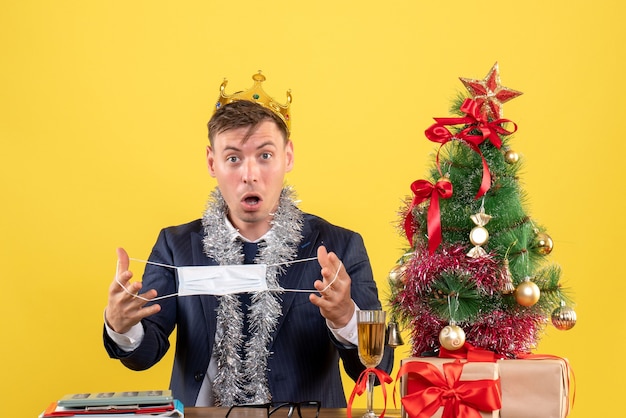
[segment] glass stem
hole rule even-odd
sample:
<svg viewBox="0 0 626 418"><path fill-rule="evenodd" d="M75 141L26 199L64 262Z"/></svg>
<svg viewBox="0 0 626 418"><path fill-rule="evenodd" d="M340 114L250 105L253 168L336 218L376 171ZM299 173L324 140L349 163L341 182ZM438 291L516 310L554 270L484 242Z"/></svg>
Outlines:
<svg viewBox="0 0 626 418"><path fill-rule="evenodd" d="M373 392L375 380L375 375L373 372L369 372L368 377L366 389L367 393L367 410L368 412L373 414Z"/></svg>

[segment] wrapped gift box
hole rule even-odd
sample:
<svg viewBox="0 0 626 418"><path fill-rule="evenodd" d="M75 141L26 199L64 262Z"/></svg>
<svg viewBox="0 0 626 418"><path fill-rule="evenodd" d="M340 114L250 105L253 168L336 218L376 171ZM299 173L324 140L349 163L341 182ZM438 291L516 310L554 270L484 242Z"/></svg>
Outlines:
<svg viewBox="0 0 626 418"><path fill-rule="evenodd" d="M502 394L502 405L500 413L502 418L563 418L567 416L569 411L569 371L567 363L564 359L554 358L529 358L516 360L505 359L497 362L501 380Z"/></svg>
<svg viewBox="0 0 626 418"><path fill-rule="evenodd" d="M491 362L468 362L464 360L460 360L462 364L462 370L459 381L464 382L484 380L492 380L498 382L499 376L497 363ZM443 374L444 363L453 363L455 359L430 357L426 358L411 357L401 361L401 367L410 362L419 362L428 363L434 366ZM412 373L401 376L400 389L402 398L415 392L416 379ZM481 416L487 418L498 418L500 415L497 409L492 411L479 411ZM435 413L432 417L441 417L443 412L443 405ZM402 409L402 418L409 418L403 404ZM499 388L498 386L498 397L500 397Z"/></svg>
<svg viewBox="0 0 626 418"><path fill-rule="evenodd" d="M565 418L569 413L569 405L570 371L566 360L550 356L535 355L525 359L512 359L499 360L495 363L487 362L464 362L463 371L459 380L464 381L486 379L500 379L501 391L501 410L491 412L481 411L481 417L524 418ZM430 363L442 371L443 364L453 362L451 358L424 358L413 357L401 360L401 366L409 362L418 361ZM402 397L412 393L410 375L403 375L399 383ZM402 418L409 418L406 412L402 406ZM433 417L441 417L442 408L440 408Z"/></svg>

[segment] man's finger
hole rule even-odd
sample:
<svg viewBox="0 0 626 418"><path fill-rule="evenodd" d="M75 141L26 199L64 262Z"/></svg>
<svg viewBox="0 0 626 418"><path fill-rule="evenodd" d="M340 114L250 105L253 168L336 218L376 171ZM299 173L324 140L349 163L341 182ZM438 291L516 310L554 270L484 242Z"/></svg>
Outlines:
<svg viewBox="0 0 626 418"><path fill-rule="evenodd" d="M317 252L318 258L318 262L322 269L322 274L324 279L330 281L336 276L338 272L341 267L341 262L335 253L331 252L329 253L324 246L320 246Z"/></svg>
<svg viewBox="0 0 626 418"><path fill-rule="evenodd" d="M328 252L325 247L326 246L320 246L319 248L318 246L317 254L318 262L322 268L328 265L329 263L328 256Z"/></svg>
<svg viewBox="0 0 626 418"><path fill-rule="evenodd" d="M140 312L142 313L140 315L142 319L155 314L161 310L161 306L158 304L154 304L152 305L143 307Z"/></svg>
<svg viewBox="0 0 626 418"><path fill-rule="evenodd" d="M139 282L132 282L134 283L129 283L126 287L126 288L130 294L137 296L142 287L142 284Z"/></svg>
<svg viewBox="0 0 626 418"><path fill-rule="evenodd" d="M340 263L338 256L333 252L328 252L324 246L319 246L317 253L318 262L322 268L326 267L333 272L334 275L337 270L337 268Z"/></svg>
<svg viewBox="0 0 626 418"><path fill-rule="evenodd" d="M121 274L120 273L128 270L129 268L129 257L127 253L124 249L120 247L121 248L117 248L118 266L117 274Z"/></svg>

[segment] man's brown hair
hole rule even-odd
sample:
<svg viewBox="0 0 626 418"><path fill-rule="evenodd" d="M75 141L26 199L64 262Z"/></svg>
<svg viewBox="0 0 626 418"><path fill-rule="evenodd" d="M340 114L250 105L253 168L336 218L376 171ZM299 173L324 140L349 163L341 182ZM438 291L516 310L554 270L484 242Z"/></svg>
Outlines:
<svg viewBox="0 0 626 418"><path fill-rule="evenodd" d="M253 133L256 127L262 122L268 120L274 121L282 133L286 143L289 137L289 133L285 124L281 119L270 110L255 102L244 100L239 100L227 104L216 110L208 123L208 138L212 147L216 135L225 131L245 127L249 127L250 129L244 140L245 141L249 135Z"/></svg>

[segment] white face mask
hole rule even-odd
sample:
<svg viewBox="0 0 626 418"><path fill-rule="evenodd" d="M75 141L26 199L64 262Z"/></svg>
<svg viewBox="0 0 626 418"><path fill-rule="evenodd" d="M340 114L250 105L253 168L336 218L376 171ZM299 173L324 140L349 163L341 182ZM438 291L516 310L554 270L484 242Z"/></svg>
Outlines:
<svg viewBox="0 0 626 418"><path fill-rule="evenodd" d="M130 258L132 260L168 268L176 269L179 282L179 289L178 293L160 296L150 299L131 293L117 278L119 271L119 259L116 268L115 279L122 289L134 297L147 301L155 301L177 296L204 295L223 295L241 293L251 293L268 290L266 279L266 272L268 265L260 264L227 265L207 266L196 266L178 267L165 264ZM282 292L322 293L328 289L337 278L343 264L341 262L332 281L321 291L314 289L288 289L280 288L274 290ZM289 264L316 260L316 257L278 264Z"/></svg>
<svg viewBox="0 0 626 418"><path fill-rule="evenodd" d="M242 265L191 266L185 267L176 267L179 283L178 296L202 295L224 295L240 293L251 293L268 290L266 279L267 264L244 264Z"/></svg>

